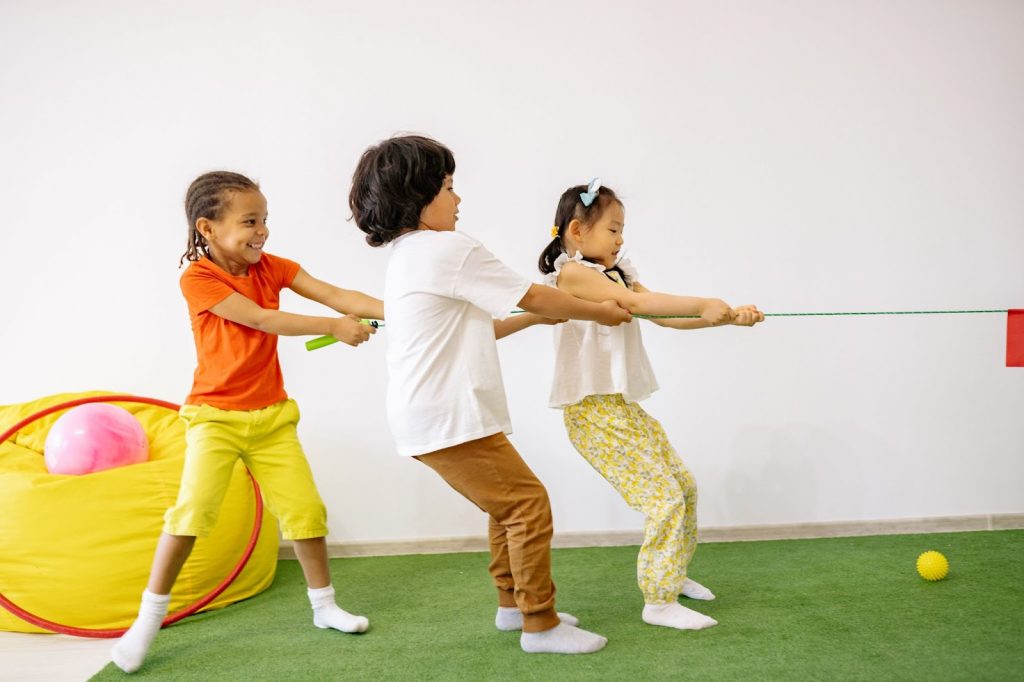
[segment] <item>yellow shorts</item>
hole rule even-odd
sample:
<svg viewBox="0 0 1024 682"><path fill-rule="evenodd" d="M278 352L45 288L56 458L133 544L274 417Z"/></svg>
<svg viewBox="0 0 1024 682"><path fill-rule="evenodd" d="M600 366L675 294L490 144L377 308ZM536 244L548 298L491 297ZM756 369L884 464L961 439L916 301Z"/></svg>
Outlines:
<svg viewBox="0 0 1024 682"><path fill-rule="evenodd" d="M165 512L164 532L173 535L206 537L213 528L236 461L240 457L260 486L267 510L279 520L284 539L307 539L327 536L326 509L315 486L310 468L298 439L296 428L300 412L295 401L289 399L264 408L250 411L224 410L207 405L183 405L179 413L186 426L186 453L180 488L176 504Z"/></svg>

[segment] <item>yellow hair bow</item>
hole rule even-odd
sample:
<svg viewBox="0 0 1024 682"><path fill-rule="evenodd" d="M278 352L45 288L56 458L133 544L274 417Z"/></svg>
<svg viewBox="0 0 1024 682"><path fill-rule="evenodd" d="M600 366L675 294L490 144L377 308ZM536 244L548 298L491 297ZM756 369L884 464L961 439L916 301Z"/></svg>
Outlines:
<svg viewBox="0 0 1024 682"><path fill-rule="evenodd" d="M556 225L551 228L551 237L553 238L557 238L559 234L559 227Z"/></svg>

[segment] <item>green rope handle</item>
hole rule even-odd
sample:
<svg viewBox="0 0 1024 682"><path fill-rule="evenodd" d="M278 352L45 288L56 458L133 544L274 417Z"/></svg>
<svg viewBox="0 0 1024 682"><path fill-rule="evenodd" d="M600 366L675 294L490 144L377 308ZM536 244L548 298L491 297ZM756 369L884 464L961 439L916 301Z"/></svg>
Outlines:
<svg viewBox="0 0 1024 682"><path fill-rule="evenodd" d="M1008 309L983 309L981 310L943 310L921 311L880 311L848 312L809 312L763 313L767 317L838 316L891 315L959 314L1009 313ZM305 342L306 350L311 351L339 342L334 336L326 335ZM697 319L701 316L649 315L635 314L631 317L646 319ZM380 329L386 325L383 321L364 319L360 322ZM523 310L514 310L511 314L519 314L527 312Z"/></svg>
<svg viewBox="0 0 1024 682"><path fill-rule="evenodd" d="M305 344L307 351L315 350L338 342L339 340L331 335L326 335L307 341ZM376 328L384 327L384 322L370 319L361 319L359 323Z"/></svg>

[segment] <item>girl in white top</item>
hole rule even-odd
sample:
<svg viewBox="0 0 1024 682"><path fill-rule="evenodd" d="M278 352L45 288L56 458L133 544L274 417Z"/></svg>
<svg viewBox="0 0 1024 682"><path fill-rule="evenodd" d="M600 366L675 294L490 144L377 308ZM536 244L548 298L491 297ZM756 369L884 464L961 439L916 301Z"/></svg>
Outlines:
<svg viewBox="0 0 1024 682"><path fill-rule="evenodd" d="M660 424L637 404L659 388L644 348L637 320L611 329L580 321L570 321L555 327L556 361L550 406L562 409L568 436L576 449L623 497L630 506L646 515L644 542L638 556L637 579L645 601L641 617L648 624L691 630L701 629L718 624L714 619L678 604L678 596L704 600L715 599L711 591L686 576L696 544L696 487L693 477L673 449ZM623 244L624 208L614 192L595 179L589 184L566 189L558 204L551 242L540 257L539 266L548 284L588 301L615 300L636 315L681 316L674 319L652 319L656 325L678 329L694 329L725 325L750 326L765 319L754 305L734 309L721 300L651 292L641 284L631 263L620 255Z"/></svg>
<svg viewBox="0 0 1024 682"><path fill-rule="evenodd" d="M519 641L524 651L578 654L594 652L605 646L606 638L576 627L576 618L555 611L555 589L550 570L551 511L546 491L504 435L511 430L495 340L546 318L576 318L614 325L630 320L628 312L611 301L597 303L580 300L550 287L532 284L523 276L509 269L473 238L455 230L460 199L451 185L455 164L451 151L436 141L418 136L399 136L381 142L365 151L355 171L349 201L355 221L371 246L393 245L385 282L384 306L388 328L388 368L387 417L400 454L413 457L437 472L453 488L489 515L491 560L489 568L497 591L498 607L495 623L499 630L523 630ZM517 305L530 312L505 320Z"/></svg>

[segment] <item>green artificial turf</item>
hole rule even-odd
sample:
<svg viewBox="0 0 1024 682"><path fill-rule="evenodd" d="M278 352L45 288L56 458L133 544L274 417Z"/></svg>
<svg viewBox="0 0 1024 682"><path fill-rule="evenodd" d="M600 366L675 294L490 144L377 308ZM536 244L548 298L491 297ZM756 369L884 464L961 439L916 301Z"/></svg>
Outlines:
<svg viewBox="0 0 1024 682"><path fill-rule="evenodd" d="M522 653L516 633L499 632L492 626L496 600L486 571L487 557L479 553L341 559L330 562L341 606L370 618L371 629L359 636L314 629L300 569L295 561L281 561L272 587L259 596L224 609L192 617L161 632L136 679L187 680L499 680L668 680L1024 680L1024 531L985 532L701 544L689 573L719 595L715 602L682 602L719 620L719 626L695 633L645 625L640 619L642 601L635 583L635 547L554 550L553 557L559 609L579 616L582 626L609 637L609 645L597 654L573 656ZM931 548L943 552L952 564L948 579L926 583L915 572L916 555ZM126 679L111 664L92 679Z"/></svg>

